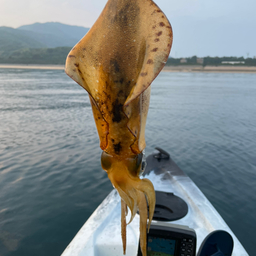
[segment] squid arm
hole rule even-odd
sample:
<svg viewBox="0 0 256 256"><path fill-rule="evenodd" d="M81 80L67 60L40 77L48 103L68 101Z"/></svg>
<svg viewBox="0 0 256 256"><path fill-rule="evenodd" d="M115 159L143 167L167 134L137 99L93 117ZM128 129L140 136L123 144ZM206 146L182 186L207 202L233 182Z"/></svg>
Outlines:
<svg viewBox="0 0 256 256"><path fill-rule="evenodd" d="M152 82L164 66L168 58L172 43L172 28L166 16L152 0L109 0L101 14L91 29L70 52L67 58L65 70L68 75L88 92L100 141L100 146L103 151L101 158L102 167L107 173L109 178L121 197L121 232L124 254L126 249L126 224L127 205L131 212L130 223L138 210L140 214L140 240L142 255L146 256L146 229L150 227L155 205L155 194L153 184L147 179L139 179L142 160L142 152L145 147L145 128L150 98L150 86ZM147 208L147 202L149 207L149 215ZM149 220L147 225L147 217Z"/></svg>

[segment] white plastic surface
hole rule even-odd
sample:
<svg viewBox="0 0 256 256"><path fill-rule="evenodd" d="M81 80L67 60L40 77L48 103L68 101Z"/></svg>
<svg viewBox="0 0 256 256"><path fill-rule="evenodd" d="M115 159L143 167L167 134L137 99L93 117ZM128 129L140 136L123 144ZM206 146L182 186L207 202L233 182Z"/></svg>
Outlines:
<svg viewBox="0 0 256 256"><path fill-rule="evenodd" d="M236 237L212 205L188 176L184 175L173 176L167 169L165 173L158 175L152 172L146 177L152 181L156 190L160 191L171 192L180 197L187 202L189 209L188 213L184 218L170 223L188 226L196 231L197 237L197 251L206 236L211 232L215 230L225 230L232 235L234 242L234 248L232 256L249 256ZM121 207L119 195L114 189L109 195L95 211L87 221L69 245L61 256L119 256L123 255L121 236ZM126 256L137 256L138 243L139 239L139 217L138 214L127 228L127 251ZM128 215L127 220L130 219Z"/></svg>

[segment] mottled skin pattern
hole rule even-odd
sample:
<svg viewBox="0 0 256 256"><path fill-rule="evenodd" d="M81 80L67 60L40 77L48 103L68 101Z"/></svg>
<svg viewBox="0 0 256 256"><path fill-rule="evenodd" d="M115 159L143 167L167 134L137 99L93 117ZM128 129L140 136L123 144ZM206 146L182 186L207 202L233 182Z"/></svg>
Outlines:
<svg viewBox="0 0 256 256"><path fill-rule="evenodd" d="M131 221L139 208L140 216L140 235L142 254L146 256L146 231L148 214L146 204L146 197L149 205L149 218L148 229L153 216L155 203L155 195L152 183L148 179L139 179L139 173L141 168L142 152L145 147L145 128L150 96L150 85L161 70L168 58L172 43L172 31L171 26L165 15L152 0L109 0L99 18L83 39L72 49L67 58L66 65L66 73L88 92L100 140L100 146L103 151L101 160L103 169L107 172L109 178L121 197L122 207L122 236L124 251L126 246L126 210L128 205L131 211Z"/></svg>

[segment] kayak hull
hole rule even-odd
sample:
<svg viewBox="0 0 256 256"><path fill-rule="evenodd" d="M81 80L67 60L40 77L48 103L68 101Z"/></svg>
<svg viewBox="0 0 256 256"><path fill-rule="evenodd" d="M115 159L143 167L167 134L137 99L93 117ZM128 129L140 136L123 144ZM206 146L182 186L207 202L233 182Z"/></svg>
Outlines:
<svg viewBox="0 0 256 256"><path fill-rule="evenodd" d="M147 166L144 172L143 176L152 182L156 191L160 191L172 193L181 198L188 204L188 213L182 218L168 223L186 226L195 230L197 237L197 251L206 236L214 230L225 230L232 236L234 243L233 256L247 256L247 253L235 235L209 201L190 178L179 168L171 158L159 158L159 153L155 152L147 157ZM113 190L99 206L83 226L71 242L61 256L119 256L123 254L121 235L121 205L120 198L116 190ZM136 256L138 251L139 239L139 215L137 215L132 222L127 227L127 247L126 256ZM128 213L127 221L130 217Z"/></svg>

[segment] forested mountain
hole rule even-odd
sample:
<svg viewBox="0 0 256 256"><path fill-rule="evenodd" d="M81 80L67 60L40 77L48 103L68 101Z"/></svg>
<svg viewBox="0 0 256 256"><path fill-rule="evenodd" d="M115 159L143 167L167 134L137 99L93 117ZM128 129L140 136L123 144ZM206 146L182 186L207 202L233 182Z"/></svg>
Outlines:
<svg viewBox="0 0 256 256"><path fill-rule="evenodd" d="M37 23L29 25L22 26L16 29L8 27L0 27L0 63L22 63L22 59L29 57L29 54L32 54L29 59L37 59L32 56L41 56L45 53L46 54L45 58L50 57L49 53L54 51L48 50L45 48L52 48L59 47L56 51L55 55L66 53L68 49L72 47L88 32L89 28L68 25L55 22L49 22L47 23ZM63 59L63 56L59 58ZM51 62L50 58L48 62ZM41 61L38 60L37 63Z"/></svg>
<svg viewBox="0 0 256 256"><path fill-rule="evenodd" d="M73 26L55 22L50 22L46 23L37 23L29 25L22 26L16 29L18 30L29 36L33 38L37 41L45 45L49 48L59 47L64 46L73 46L88 32L89 28L82 27L78 26Z"/></svg>
<svg viewBox="0 0 256 256"><path fill-rule="evenodd" d="M0 55L7 56L9 52L20 49L25 48L38 48L47 47L46 45L35 39L31 36L29 36L23 31L7 27L0 27Z"/></svg>

